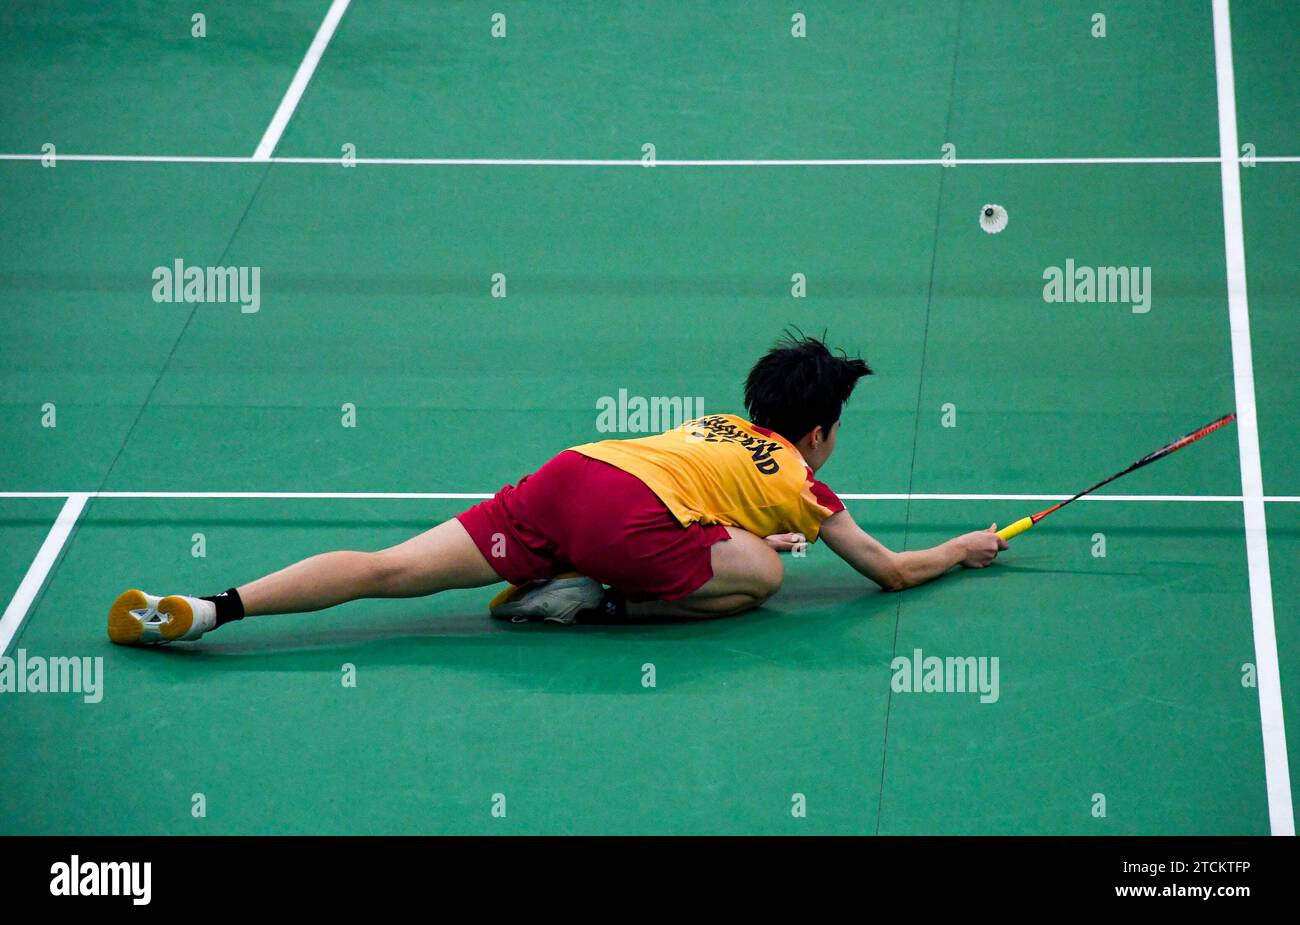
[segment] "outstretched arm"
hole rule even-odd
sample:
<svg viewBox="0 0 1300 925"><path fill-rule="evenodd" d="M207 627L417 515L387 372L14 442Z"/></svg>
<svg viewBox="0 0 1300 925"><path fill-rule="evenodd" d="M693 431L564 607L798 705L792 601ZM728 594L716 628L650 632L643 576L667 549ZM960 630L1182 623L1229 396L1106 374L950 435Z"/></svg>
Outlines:
<svg viewBox="0 0 1300 925"><path fill-rule="evenodd" d="M930 581L958 565L979 569L990 564L1001 550L1008 548L1008 543L996 535L996 523L986 530L967 533L928 549L900 552L890 550L858 526L846 509L832 515L823 522L820 535L831 549L859 572L886 590L899 591Z"/></svg>

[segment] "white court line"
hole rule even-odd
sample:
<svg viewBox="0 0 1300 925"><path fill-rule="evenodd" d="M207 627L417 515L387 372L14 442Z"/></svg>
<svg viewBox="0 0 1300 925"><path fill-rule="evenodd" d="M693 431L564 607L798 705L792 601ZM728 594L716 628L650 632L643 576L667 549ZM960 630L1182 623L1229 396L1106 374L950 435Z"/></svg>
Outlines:
<svg viewBox="0 0 1300 925"><path fill-rule="evenodd" d="M479 500L493 497L493 492L267 492L245 491L97 491L81 492L53 491L0 491L0 499L32 499L80 496L88 498L149 499L348 500ZM1073 496L1064 494L948 493L836 493L840 499L858 501L1063 501ZM1081 502L1243 503L1242 495L1090 495L1077 500ZM1300 495L1294 496L1265 496L1261 500L1274 503L1300 503Z"/></svg>
<svg viewBox="0 0 1300 925"><path fill-rule="evenodd" d="M1267 529L1263 492L1246 275L1239 167L1234 157L1239 149L1229 5L1228 0L1213 0L1213 17L1227 282L1247 558L1264 759L1271 831L1275 835L1295 835L1275 628Z"/></svg>
<svg viewBox="0 0 1300 925"><path fill-rule="evenodd" d="M58 154L53 156L55 163L62 161L84 162L161 163L222 163L241 164L260 163L251 157L237 156L201 156L141 155L92 155ZM45 159L48 155L37 155L22 153L0 154L0 161L37 161Z"/></svg>
<svg viewBox="0 0 1300 925"><path fill-rule="evenodd" d="M30 607L43 585L90 496L86 493L68 494L66 501L32 563L0 620L0 654L6 653L10 644L24 620Z"/></svg>
<svg viewBox="0 0 1300 925"><path fill-rule="evenodd" d="M253 155L252 160L256 162L268 162L309 83L320 60L351 0L333 0L331 5L275 113Z"/></svg>
<svg viewBox="0 0 1300 925"><path fill-rule="evenodd" d="M341 166L341 157L260 156L256 153L252 156L56 154L55 161L121 163L249 164L277 164ZM376 166L508 166L591 167L647 167L640 159L454 158L375 158L357 157L348 163ZM657 159L653 167L819 167L938 166L945 162L934 158L899 159L783 159L759 160ZM1012 158L954 159L953 166L1132 165L1151 164L1213 164L1222 162L1219 156L1205 157L1148 157ZM0 153L0 161L41 161L48 155L25 153ZM1256 157L1256 163L1300 163L1300 156Z"/></svg>

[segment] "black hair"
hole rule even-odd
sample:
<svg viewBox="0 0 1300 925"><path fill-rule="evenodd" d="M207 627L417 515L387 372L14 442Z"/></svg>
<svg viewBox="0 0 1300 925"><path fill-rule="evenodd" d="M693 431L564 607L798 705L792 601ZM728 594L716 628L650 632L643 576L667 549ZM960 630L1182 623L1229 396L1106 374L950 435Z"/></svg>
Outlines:
<svg viewBox="0 0 1300 925"><path fill-rule="evenodd" d="M863 359L847 357L841 349L836 356L821 339L807 336L796 329L788 332L752 367L745 382L744 399L750 419L754 424L774 431L793 443L797 442L819 425L827 436L859 380L873 372Z"/></svg>

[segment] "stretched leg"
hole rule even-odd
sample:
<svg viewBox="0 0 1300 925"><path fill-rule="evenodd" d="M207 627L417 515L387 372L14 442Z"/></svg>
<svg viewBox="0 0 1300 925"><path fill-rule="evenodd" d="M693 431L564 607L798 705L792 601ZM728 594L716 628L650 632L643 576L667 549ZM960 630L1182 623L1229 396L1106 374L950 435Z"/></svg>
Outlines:
<svg viewBox="0 0 1300 925"><path fill-rule="evenodd" d="M237 588L247 616L316 611L356 599L424 596L448 589L480 587L501 581L458 520L451 519L398 545L377 552L333 551L308 558Z"/></svg>
<svg viewBox="0 0 1300 925"><path fill-rule="evenodd" d="M728 527L731 539L710 546L713 577L698 590L684 598L674 601L628 602L627 613L634 618L703 618L724 616L742 612L760 605L779 590L783 577L783 566L777 553L762 539L741 529Z"/></svg>
<svg viewBox="0 0 1300 925"><path fill-rule="evenodd" d="M246 616L314 611L360 598L422 596L453 588L477 587L501 581L458 520L451 520L395 546L378 552L336 551L314 556L238 588L235 595L224 593L207 599L173 594L162 598L133 588L118 596L108 612L108 635L113 642L127 646L195 640L226 622Z"/></svg>

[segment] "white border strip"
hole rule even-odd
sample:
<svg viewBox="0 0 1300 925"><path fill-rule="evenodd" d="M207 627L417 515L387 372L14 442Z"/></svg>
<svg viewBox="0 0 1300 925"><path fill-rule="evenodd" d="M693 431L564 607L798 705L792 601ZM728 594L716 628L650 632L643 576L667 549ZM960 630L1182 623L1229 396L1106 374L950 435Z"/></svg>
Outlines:
<svg viewBox="0 0 1300 925"><path fill-rule="evenodd" d="M1278 659L1264 498L1263 493L1246 276L1239 166L1236 160L1238 138L1229 0L1213 0L1213 17L1227 281L1247 559L1270 825L1273 835L1295 835Z"/></svg>
<svg viewBox="0 0 1300 925"><path fill-rule="evenodd" d="M104 491L94 492L40 491L0 491L0 499L30 499L71 497L133 499L252 499L279 500L479 500L493 497L493 492L268 492L246 491ZM1036 494L962 493L952 494L916 493L837 493L841 500L866 501L1063 501L1073 496L1064 494ZM1240 495L1103 495L1085 495L1079 502L1130 502L1185 503L1195 502L1242 503L1245 499ZM1263 496L1262 501L1274 503L1300 503L1300 495L1292 496Z"/></svg>
<svg viewBox="0 0 1300 925"><path fill-rule="evenodd" d="M268 162L305 91L341 19L349 6L350 0L333 0L331 5L275 113L252 157L253 162Z"/></svg>
<svg viewBox="0 0 1300 925"><path fill-rule="evenodd" d="M341 166L342 158L272 156L255 154L251 156L54 154L54 161L120 163L243 164L279 164ZM359 165L384 166L501 166L592 167L647 167L640 159L462 158L362 158L348 161ZM658 159L653 167L866 167L889 166L938 166L946 163L940 159L924 158L874 159L683 160ZM955 159L950 163L954 166L1138 165L1145 164L1214 164L1222 162L1220 156L1206 157L1147 157L1013 158ZM50 155L25 153L0 153L0 161L43 161ZM1255 163L1300 163L1300 156L1255 156Z"/></svg>
<svg viewBox="0 0 1300 925"><path fill-rule="evenodd" d="M69 495L47 536L0 620L0 654L6 653L10 644L24 620L31 605L44 584L47 577L84 508L89 496L87 493L74 493Z"/></svg>

